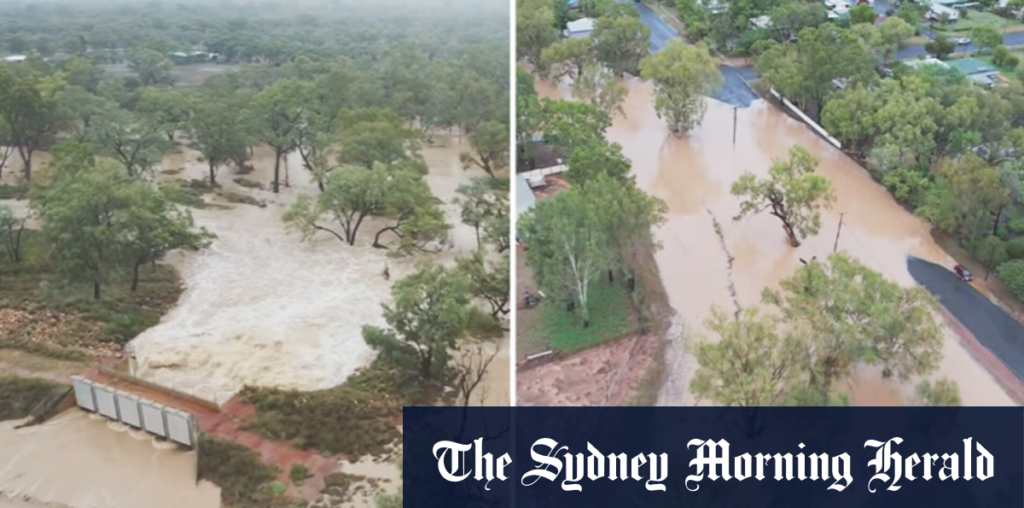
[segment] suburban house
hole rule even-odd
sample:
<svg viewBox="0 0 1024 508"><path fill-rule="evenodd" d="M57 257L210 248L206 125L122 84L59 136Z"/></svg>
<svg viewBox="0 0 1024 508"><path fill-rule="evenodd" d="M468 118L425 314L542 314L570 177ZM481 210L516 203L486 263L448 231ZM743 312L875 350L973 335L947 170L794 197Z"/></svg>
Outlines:
<svg viewBox="0 0 1024 508"><path fill-rule="evenodd" d="M703 7L707 9L709 13L714 14L720 14L724 13L728 11L728 4L720 0L696 0L696 4Z"/></svg>
<svg viewBox="0 0 1024 508"><path fill-rule="evenodd" d="M957 9L937 3L931 5L931 7L927 14L927 19L934 21L940 21L945 15L948 22L952 23L959 19L960 13Z"/></svg>
<svg viewBox="0 0 1024 508"><path fill-rule="evenodd" d="M4 57L4 62L8 64L16 64L21 63L27 60L27 55L12 55L10 56Z"/></svg>
<svg viewBox="0 0 1024 508"><path fill-rule="evenodd" d="M937 66L945 68L949 68L949 64L936 58L928 56L928 57L919 59L905 60L904 65L913 69L917 69L929 66Z"/></svg>
<svg viewBox="0 0 1024 508"><path fill-rule="evenodd" d="M978 60L971 58L965 58L963 59L953 60L948 62L949 66L958 70L973 82L985 87L990 88L999 83L999 72L993 67Z"/></svg>
<svg viewBox="0 0 1024 508"><path fill-rule="evenodd" d="M176 52L168 53L167 56L175 65L186 65L202 63L217 59L217 54L198 51L192 51L190 52Z"/></svg>
<svg viewBox="0 0 1024 508"><path fill-rule="evenodd" d="M596 20L592 18L582 18L578 20L571 21L566 24L566 28L563 32L563 37L570 39L581 39L590 37L596 25Z"/></svg>
<svg viewBox="0 0 1024 508"><path fill-rule="evenodd" d="M766 15L764 15L757 17L749 19L749 24L752 29L768 29L772 27L772 22L770 17Z"/></svg>

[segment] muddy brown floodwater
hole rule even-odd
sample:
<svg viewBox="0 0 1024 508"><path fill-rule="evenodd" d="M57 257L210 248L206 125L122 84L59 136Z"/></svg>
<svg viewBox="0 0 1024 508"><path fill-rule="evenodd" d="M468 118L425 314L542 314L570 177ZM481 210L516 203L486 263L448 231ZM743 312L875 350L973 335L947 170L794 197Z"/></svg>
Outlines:
<svg viewBox="0 0 1024 508"><path fill-rule="evenodd" d="M42 425L15 430L19 421L0 421L0 508L24 508L50 506L65 506L75 508L133 508L145 506L151 508L216 508L220 506L220 489L210 482L196 482L196 455L169 443L157 441L153 436L75 409L63 413Z"/></svg>
<svg viewBox="0 0 1024 508"><path fill-rule="evenodd" d="M699 339L711 340L703 326L714 306L729 309L758 305L763 288L774 288L801 265L800 259L824 258L832 252L841 213L846 212L838 248L902 285L916 284L907 269L906 257L912 255L949 267L954 261L930 238L930 225L903 209L862 167L801 124L762 99L735 111L736 141L733 145L734 107L710 98L702 126L682 137L673 136L651 106L652 84L628 78L629 94L625 103L625 117L617 115L608 134L609 139L622 145L640 187L668 203L668 222L655 233L665 247L655 256L673 309L682 316L687 332L675 337L666 354L666 380L659 395L660 405L689 405L697 402L687 388L695 363L686 346ZM740 201L730 194L730 184L747 171L766 176L772 160L785 158L790 147L801 145L821 160L817 172L830 180L838 198L831 210L823 211L820 234L805 240L799 248L791 248L777 219L765 214L733 222ZM948 328L938 377L948 377L958 382L964 405L1013 405L1011 400L982 366L973 360ZM902 384L881 380L877 370L864 365L847 384L854 405L913 404L913 387L917 380ZM567 86L537 81L540 96L565 98L571 94ZM721 226L722 238L716 233L715 222Z"/></svg>

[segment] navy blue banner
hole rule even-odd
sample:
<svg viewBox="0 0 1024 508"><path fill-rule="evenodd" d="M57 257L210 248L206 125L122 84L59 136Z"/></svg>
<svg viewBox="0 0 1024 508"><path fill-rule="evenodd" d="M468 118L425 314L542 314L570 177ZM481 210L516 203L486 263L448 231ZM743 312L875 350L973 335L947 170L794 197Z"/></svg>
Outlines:
<svg viewBox="0 0 1024 508"><path fill-rule="evenodd" d="M1024 408L524 408L408 408L404 412L404 501L406 508L447 507L614 508L628 507L872 507L1024 507Z"/></svg>

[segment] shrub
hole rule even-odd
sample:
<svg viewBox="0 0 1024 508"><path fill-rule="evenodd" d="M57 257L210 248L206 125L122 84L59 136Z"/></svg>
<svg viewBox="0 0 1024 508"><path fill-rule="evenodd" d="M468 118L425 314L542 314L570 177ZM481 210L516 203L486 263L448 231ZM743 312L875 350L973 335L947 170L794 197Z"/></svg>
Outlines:
<svg viewBox="0 0 1024 508"><path fill-rule="evenodd" d="M932 185L927 175L910 168L900 168L890 172L883 177L883 184L893 195L898 201L909 205L916 208L927 193Z"/></svg>
<svg viewBox="0 0 1024 508"><path fill-rule="evenodd" d="M289 476L293 484L300 487L304 482L307 479L311 476L307 467L301 463L296 463L291 467Z"/></svg>
<svg viewBox="0 0 1024 508"><path fill-rule="evenodd" d="M1015 259L1002 264L998 267L997 272L1000 279L1005 284L1020 298L1024 299L1024 259Z"/></svg>

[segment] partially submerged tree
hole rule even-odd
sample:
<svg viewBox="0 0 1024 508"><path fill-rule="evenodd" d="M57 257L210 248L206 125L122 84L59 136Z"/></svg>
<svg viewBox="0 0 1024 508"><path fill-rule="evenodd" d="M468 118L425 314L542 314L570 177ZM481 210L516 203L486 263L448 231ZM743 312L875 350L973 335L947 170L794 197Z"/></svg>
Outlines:
<svg viewBox="0 0 1024 508"><path fill-rule="evenodd" d="M300 196L283 218L286 223L299 230L306 239L312 238L319 230L329 233L348 245L354 245L358 231L366 217L381 213L385 208L386 190L389 176L386 168L379 164L370 170L354 167L344 167L330 173L327 177L324 191L317 197L305 195ZM333 221L341 228L340 232L324 225L324 221Z"/></svg>
<svg viewBox="0 0 1024 508"><path fill-rule="evenodd" d="M468 257L461 258L457 261L459 271L465 275L471 283L471 287L474 297L484 300L491 307L491 315L496 318L500 315L508 315L509 309L510 265L508 256L503 256L502 260L494 262L488 262L482 253L477 252Z"/></svg>
<svg viewBox="0 0 1024 508"><path fill-rule="evenodd" d="M625 110L621 107L629 91L620 83L613 71L599 64L592 63L586 65L573 86L573 92L575 96L611 116L617 113L625 117Z"/></svg>
<svg viewBox="0 0 1024 508"><path fill-rule="evenodd" d="M117 109L103 112L98 118L91 130L91 140L99 147L102 154L110 156L122 165L130 177L139 177L160 163L163 157L170 149L170 144L165 138L160 125L129 111Z"/></svg>
<svg viewBox="0 0 1024 508"><path fill-rule="evenodd" d="M817 233L820 226L820 207L829 207L835 198L830 183L826 178L813 174L818 163L817 159L804 148L796 146L790 149L788 161L777 160L773 162L768 178L759 180L753 173L745 173L732 185L731 192L742 199L740 212L733 220L739 220L747 216L767 211L781 221L790 244L795 247L800 245L800 240Z"/></svg>
<svg viewBox="0 0 1024 508"><path fill-rule="evenodd" d="M488 121L478 125L470 134L470 141L472 152L464 152L459 156L465 170L475 166L479 167L491 177L495 177L495 171L500 168L507 167L509 156L509 129L507 125L497 122Z"/></svg>
<svg viewBox="0 0 1024 508"><path fill-rule="evenodd" d="M690 390L699 397L708 398L721 405L749 407L786 405L791 396L791 392L799 388L798 372L799 366L796 360L802 353L802 344L792 336L779 331L779 319L770 315L763 315L755 308L746 310L734 317L716 308L706 323L707 328L720 338L715 342L701 342L696 347L694 353L699 366L690 382Z"/></svg>
<svg viewBox="0 0 1024 508"><path fill-rule="evenodd" d="M250 107L250 113L258 138L273 148L275 154L273 192L278 193L280 189L280 167L282 158L296 146L299 123L307 106L307 88L309 84L289 79L276 82L256 95Z"/></svg>
<svg viewBox="0 0 1024 508"><path fill-rule="evenodd" d="M508 189L503 193L498 191L488 179L476 178L469 183L459 185L456 191L459 195L455 202L461 207L461 219L463 223L474 228L477 242L478 250L484 248L481 239L481 231L490 219L497 217L507 217L506 212L508 205Z"/></svg>
<svg viewBox="0 0 1024 508"><path fill-rule="evenodd" d="M423 380L438 380L447 374L451 352L464 336L470 297L469 282L459 272L437 265L422 263L416 272L397 282L392 288L392 302L383 306L387 328L364 326L362 334L367 344L379 353L379 359L397 368L414 369Z"/></svg>
<svg viewBox="0 0 1024 508"><path fill-rule="evenodd" d="M545 48L541 54L541 68L556 81L566 77L575 82L579 79L587 65L594 61L595 57L594 42L589 38L581 38L577 39L565 39Z"/></svg>
<svg viewBox="0 0 1024 508"><path fill-rule="evenodd" d="M388 248L382 242L383 234L390 233L399 239L397 250L403 253L426 250L429 245L434 244L439 247L446 243L451 225L447 223L445 214L441 206L442 202L432 194L430 188L420 174L406 169L397 169L391 171L385 184L382 207L379 213L390 221L375 234L373 246L377 248Z"/></svg>
<svg viewBox="0 0 1024 508"><path fill-rule="evenodd" d="M192 105L192 113L188 124L193 142L192 147L201 153L208 167L210 184L215 185L220 168L232 162L243 161L248 159L249 133L252 129L245 123L247 119L233 104L215 97L195 99Z"/></svg>
<svg viewBox="0 0 1024 508"><path fill-rule="evenodd" d="M603 64L617 74L635 73L640 62L645 56L649 54L651 33L649 28L642 23L637 18L625 16L612 16L598 19L592 36L597 57Z"/></svg>
<svg viewBox="0 0 1024 508"><path fill-rule="evenodd" d="M916 392L921 406L938 407L956 407L961 406L961 400L958 388L956 382L946 378L942 378L933 383L928 380L923 380L917 385Z"/></svg>
<svg viewBox="0 0 1024 508"><path fill-rule="evenodd" d="M12 208L6 205L0 205L0 237L11 261L16 264L21 263L21 241L28 217L16 215Z"/></svg>
<svg viewBox="0 0 1024 508"><path fill-rule="evenodd" d="M33 155L38 151L47 149L53 144L65 120L64 111L61 105L61 91L65 85L59 76L40 78L35 75L25 66L0 65L0 117L5 127L7 142L16 148L23 163L23 174L26 182L31 180Z"/></svg>
<svg viewBox="0 0 1024 508"><path fill-rule="evenodd" d="M375 163L381 163L388 167L392 167L419 157L421 135L418 131L405 127L402 118L394 111L377 109L362 109L342 112L339 117L339 134L341 141L341 160L346 164L372 168Z"/></svg>
<svg viewBox="0 0 1024 508"><path fill-rule="evenodd" d="M718 70L718 66L703 43L693 46L674 39L661 51L645 58L640 64L641 77L646 80L651 80L655 83L654 106L659 116L667 122L670 130L675 134L680 135L698 126L702 120L706 107L704 96L709 94L722 84L723 80Z"/></svg>

